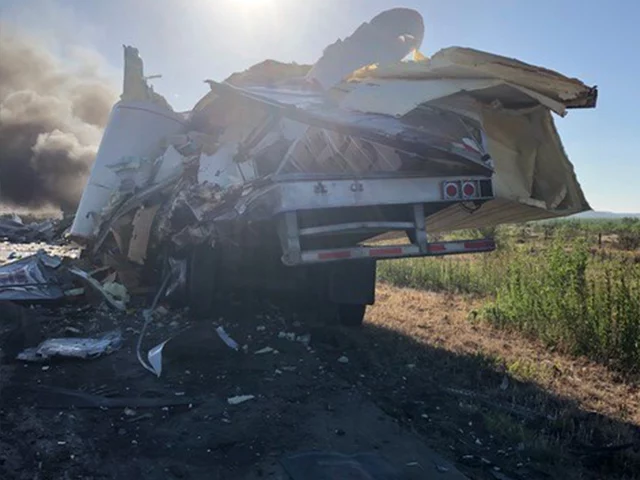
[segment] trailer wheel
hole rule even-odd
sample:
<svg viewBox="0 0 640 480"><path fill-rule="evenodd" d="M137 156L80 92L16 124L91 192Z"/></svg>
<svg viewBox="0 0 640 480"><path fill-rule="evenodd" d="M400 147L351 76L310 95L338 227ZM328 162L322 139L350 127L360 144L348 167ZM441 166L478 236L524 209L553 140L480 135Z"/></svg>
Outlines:
<svg viewBox="0 0 640 480"><path fill-rule="evenodd" d="M339 324L349 327L358 327L362 326L364 319L366 308L366 304L338 304L338 308L337 315Z"/></svg>
<svg viewBox="0 0 640 480"><path fill-rule="evenodd" d="M193 318L202 319L210 316L213 308L215 284L214 285L215 273L215 259L214 250L207 245L199 245L193 249L188 259L187 278L187 302L190 314Z"/></svg>

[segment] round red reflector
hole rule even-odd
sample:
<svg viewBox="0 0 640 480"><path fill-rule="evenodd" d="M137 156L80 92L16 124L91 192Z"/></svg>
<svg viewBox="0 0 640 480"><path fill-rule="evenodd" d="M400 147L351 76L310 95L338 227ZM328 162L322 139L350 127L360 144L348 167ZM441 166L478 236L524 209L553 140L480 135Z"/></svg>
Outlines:
<svg viewBox="0 0 640 480"><path fill-rule="evenodd" d="M475 195L475 185L471 183L465 183L463 187L463 195L466 197L470 197Z"/></svg>
<svg viewBox="0 0 640 480"><path fill-rule="evenodd" d="M458 187L454 184L448 184L445 189L445 192L448 197L453 197L457 196L458 192Z"/></svg>

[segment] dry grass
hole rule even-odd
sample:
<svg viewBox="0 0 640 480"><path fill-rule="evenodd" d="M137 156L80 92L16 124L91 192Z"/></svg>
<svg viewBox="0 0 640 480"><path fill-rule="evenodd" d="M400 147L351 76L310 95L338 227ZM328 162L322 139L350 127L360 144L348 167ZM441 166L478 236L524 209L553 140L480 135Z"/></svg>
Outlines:
<svg viewBox="0 0 640 480"><path fill-rule="evenodd" d="M474 320L482 301L466 296L396 288L381 283L378 290L377 304L368 312L367 323L371 329L398 334L389 348L397 351L398 365L416 361L416 381L427 381L444 391L452 392L458 403L453 411L473 410L489 436L496 439L496 444L526 445L526 450L536 468L573 478L634 478L640 474L640 454L638 428L640 424L640 393L637 383L593 362L552 351L539 342L520 334L497 329ZM466 430L466 418L456 430ZM384 337L375 332L375 343ZM442 417L440 422L450 422L450 417ZM462 397L456 397L456 391L461 391Z"/></svg>
<svg viewBox="0 0 640 480"><path fill-rule="evenodd" d="M482 302L469 297L407 289L401 289L383 284L378 289L377 302L368 313L367 321L385 328L399 331L419 341L462 355L481 355L495 359L508 372L520 380L530 381L556 395L576 400L581 408L625 420L640 426L640 389L636 383L624 383L620 376L603 366L582 358L577 358L549 351L542 343L518 334L494 328L484 323L480 324L473 321L475 311L482 306Z"/></svg>

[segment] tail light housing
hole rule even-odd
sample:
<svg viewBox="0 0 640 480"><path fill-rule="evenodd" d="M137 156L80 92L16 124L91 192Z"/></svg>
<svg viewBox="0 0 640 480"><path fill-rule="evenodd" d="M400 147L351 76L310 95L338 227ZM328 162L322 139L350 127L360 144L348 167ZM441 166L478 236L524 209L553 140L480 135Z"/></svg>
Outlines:
<svg viewBox="0 0 640 480"><path fill-rule="evenodd" d="M444 182L443 187L443 197L447 200L451 200L460 198L460 182Z"/></svg>
<svg viewBox="0 0 640 480"><path fill-rule="evenodd" d="M478 197L478 187L475 182L471 181L467 181L462 183L462 197L466 199L470 199Z"/></svg>
<svg viewBox="0 0 640 480"><path fill-rule="evenodd" d="M455 200L462 199L466 200L478 198L482 196L480 186L477 181L470 181L447 181L443 182L443 198L446 200Z"/></svg>

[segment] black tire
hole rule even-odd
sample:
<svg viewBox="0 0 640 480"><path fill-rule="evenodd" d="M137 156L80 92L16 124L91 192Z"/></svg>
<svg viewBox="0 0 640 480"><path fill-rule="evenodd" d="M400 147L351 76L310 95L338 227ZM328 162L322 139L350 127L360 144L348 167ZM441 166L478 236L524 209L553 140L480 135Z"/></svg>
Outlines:
<svg viewBox="0 0 640 480"><path fill-rule="evenodd" d="M190 316L196 319L203 319L211 316L213 308L214 301L216 266L216 261L213 249L206 245L200 245L193 249L188 260L187 277L187 300Z"/></svg>
<svg viewBox="0 0 640 480"><path fill-rule="evenodd" d="M348 327L358 327L362 326L364 319L366 308L366 304L338 304L337 315L339 324Z"/></svg>

